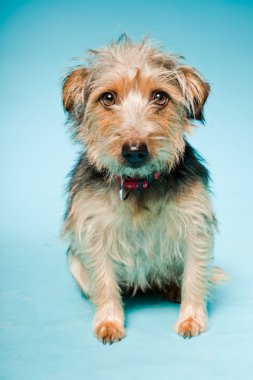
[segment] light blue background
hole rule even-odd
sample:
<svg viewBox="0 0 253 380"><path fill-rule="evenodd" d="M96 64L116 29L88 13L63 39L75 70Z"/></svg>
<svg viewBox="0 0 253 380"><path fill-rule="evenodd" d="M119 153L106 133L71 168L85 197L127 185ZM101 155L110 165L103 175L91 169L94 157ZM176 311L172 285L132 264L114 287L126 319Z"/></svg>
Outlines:
<svg viewBox="0 0 253 380"><path fill-rule="evenodd" d="M1 1L1 71L0 103L1 107L1 257L1 277L0 332L1 355L0 378L6 380L37 380L154 379L252 379L252 358L253 320L252 274L253 260L252 244L253 226L252 178L253 96L253 3L249 1L100 1L20 0L16 1ZM78 148L71 144L64 125L65 118L61 106L61 77L67 68L75 63L69 58L83 55L85 49L98 47L117 37L123 30L137 40L148 33L167 49L185 55L188 63L198 68L211 84L212 92L206 107L206 126L198 128L190 139L193 144L207 159L213 178L214 203L220 223L220 232L216 245L216 263L225 268L232 278L232 282L217 290L209 308L210 326L206 333L195 339L184 340L172 331L178 312L178 306L153 298L131 299L126 304L127 338L117 345L103 346L91 335L91 323L94 310L88 301L81 297L68 272L65 255L66 245L59 240L59 231L65 203L64 188L66 181L64 177L74 163Z"/></svg>

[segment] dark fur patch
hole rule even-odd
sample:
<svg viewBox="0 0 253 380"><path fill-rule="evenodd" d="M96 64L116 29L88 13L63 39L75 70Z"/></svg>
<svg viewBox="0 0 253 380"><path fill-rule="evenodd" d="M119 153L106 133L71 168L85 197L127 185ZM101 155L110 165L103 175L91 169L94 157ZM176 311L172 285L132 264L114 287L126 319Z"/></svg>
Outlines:
<svg viewBox="0 0 253 380"><path fill-rule="evenodd" d="M187 142L186 143L184 154L180 162L171 172L167 174L166 178L169 183L173 188L178 189L182 186L186 186L193 183L197 181L201 181L205 186L209 186L208 185L210 178L209 172L204 164L205 162L198 152Z"/></svg>
<svg viewBox="0 0 253 380"><path fill-rule="evenodd" d="M66 192L68 195L67 207L64 216L64 220L67 218L71 207L72 201L76 194L77 194L84 189L88 187L91 187L95 189L104 185L107 183L105 179L107 178L106 172L101 172L97 171L95 167L90 164L85 151L79 158L77 162L73 168L68 175L70 179L66 189Z"/></svg>
<svg viewBox="0 0 253 380"><path fill-rule="evenodd" d="M181 287L180 289L181 284L169 283L165 283L160 287L154 284L151 284L150 288L148 288L144 291L139 288L136 290L132 287L124 287L124 285L120 284L121 294L123 298L124 301L126 301L134 296L140 296L138 297L147 296L151 296L159 297L168 301L176 303L181 303Z"/></svg>
<svg viewBox="0 0 253 380"><path fill-rule="evenodd" d="M204 164L204 160L187 141L186 144L184 154L179 164L170 172L161 173L158 181L153 183L147 191L138 191L131 192L131 196L135 195L137 198L137 202L140 208L146 208L146 202L150 197L155 198L163 196L168 193L172 197L176 196L197 182L201 182L207 188L210 178L209 173ZM89 163L86 153L83 153L69 174L70 180L67 189L69 197L65 218L67 218L74 196L82 190L86 188L91 188L94 192L104 187L108 187L112 186L108 180L108 177L106 171L98 172L96 168Z"/></svg>

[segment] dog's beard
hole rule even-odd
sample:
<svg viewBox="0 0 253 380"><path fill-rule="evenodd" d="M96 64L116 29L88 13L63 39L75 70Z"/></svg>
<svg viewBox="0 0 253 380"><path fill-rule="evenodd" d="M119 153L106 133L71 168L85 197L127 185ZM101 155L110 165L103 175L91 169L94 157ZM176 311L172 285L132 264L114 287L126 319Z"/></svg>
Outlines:
<svg viewBox="0 0 253 380"><path fill-rule="evenodd" d="M123 178L128 177L145 179L156 172L160 173L169 170L169 166L168 161L160 161L156 159L149 159L147 162L139 166L128 165L128 164L115 161L111 160L106 160L102 165L103 169L105 169L111 177L119 176Z"/></svg>
<svg viewBox="0 0 253 380"><path fill-rule="evenodd" d="M185 144L183 143L180 149L176 148L172 149L169 147L165 149L160 150L156 156L149 156L143 164L139 165L134 165L130 164L122 159L121 156L117 157L113 157L104 151L104 152L98 154L94 154L94 150L88 149L86 153L87 153L90 163L95 166L98 171L105 171L109 178L115 178L115 176L119 176L123 178L127 177L145 179L156 172L160 173L169 172L178 164L183 155Z"/></svg>

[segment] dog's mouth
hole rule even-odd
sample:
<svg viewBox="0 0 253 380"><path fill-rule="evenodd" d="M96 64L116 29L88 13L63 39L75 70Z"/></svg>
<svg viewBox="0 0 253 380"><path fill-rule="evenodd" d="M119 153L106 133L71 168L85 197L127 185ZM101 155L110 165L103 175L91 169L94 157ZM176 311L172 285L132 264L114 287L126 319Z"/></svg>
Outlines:
<svg viewBox="0 0 253 380"><path fill-rule="evenodd" d="M157 171L153 173L144 177L134 176L136 177L124 176L116 176L116 179L119 184L124 184L126 188L131 187L131 184L135 184L134 187L137 186L136 189L142 189L140 184L142 184L148 182L150 183L159 178L159 171L158 173ZM144 191L147 187L144 184ZM136 185L139 184L139 186Z"/></svg>
<svg viewBox="0 0 253 380"><path fill-rule="evenodd" d="M135 179L137 178L143 181L147 180L150 175L152 176L156 171L160 173L166 170L168 166L168 162L164 158L160 160L160 157L156 156L150 156L140 162L130 162L126 160L122 157L113 158L108 155L105 155L101 163L101 168L105 169L108 173L111 178L118 176L123 179Z"/></svg>
<svg viewBox="0 0 253 380"><path fill-rule="evenodd" d="M145 167L149 162L148 161L150 160L147 160L143 163L125 163L124 161L123 165L124 167L133 169L137 169Z"/></svg>
<svg viewBox="0 0 253 380"><path fill-rule="evenodd" d="M146 164L127 164L123 163L120 167L120 169L118 173L120 175L124 178L129 178L145 180L148 176L153 174L154 172L158 170L152 163L151 161L147 162L144 163Z"/></svg>

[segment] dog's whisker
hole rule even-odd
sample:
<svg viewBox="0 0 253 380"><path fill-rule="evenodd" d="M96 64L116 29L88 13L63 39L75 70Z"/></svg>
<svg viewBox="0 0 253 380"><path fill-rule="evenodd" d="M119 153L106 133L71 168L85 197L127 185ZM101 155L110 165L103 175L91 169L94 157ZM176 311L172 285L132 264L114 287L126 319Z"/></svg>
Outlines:
<svg viewBox="0 0 253 380"><path fill-rule="evenodd" d="M110 156L109 153L104 153L106 154L103 154L99 156L96 157L96 159L100 159L107 156Z"/></svg>
<svg viewBox="0 0 253 380"><path fill-rule="evenodd" d="M153 140L164 141L162 140L167 141L168 141L168 138L166 137L161 137L157 136L159 137L154 136L153 137L149 137L148 140Z"/></svg>

